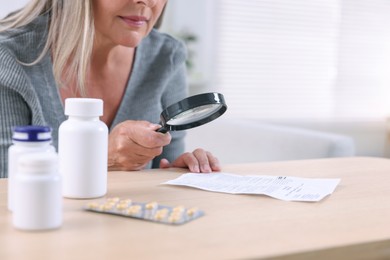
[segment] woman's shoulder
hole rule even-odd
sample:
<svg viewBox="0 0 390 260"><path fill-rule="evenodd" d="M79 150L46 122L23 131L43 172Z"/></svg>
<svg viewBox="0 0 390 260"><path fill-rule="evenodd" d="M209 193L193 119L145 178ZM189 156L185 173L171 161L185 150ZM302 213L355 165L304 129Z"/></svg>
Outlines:
<svg viewBox="0 0 390 260"><path fill-rule="evenodd" d="M0 38L2 41L4 40L21 37L26 34L30 34L33 32L45 31L47 27L48 23L48 16L46 15L40 15L26 25L20 27L8 29L7 30L0 33ZM1 30L1 25L0 28Z"/></svg>
<svg viewBox="0 0 390 260"><path fill-rule="evenodd" d="M23 26L19 28L9 29L0 33L0 52L4 55L9 55L13 56L17 60L28 63L34 61L38 57L44 46L46 41L47 27L47 16L40 16L33 21L27 25Z"/></svg>
<svg viewBox="0 0 390 260"><path fill-rule="evenodd" d="M0 33L0 85L17 89L22 88L22 85L26 84L27 78L24 66L22 63L29 63L34 61L39 55L44 45L43 32L46 27L46 21L45 17L39 17L32 22L25 26L19 27L21 28L10 29Z"/></svg>

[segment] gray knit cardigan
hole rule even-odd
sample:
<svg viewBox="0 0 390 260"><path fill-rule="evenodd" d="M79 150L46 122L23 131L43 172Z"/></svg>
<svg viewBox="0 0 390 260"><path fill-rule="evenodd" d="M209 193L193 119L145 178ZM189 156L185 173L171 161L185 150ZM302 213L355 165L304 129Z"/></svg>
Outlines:
<svg viewBox="0 0 390 260"><path fill-rule="evenodd" d="M7 177L8 148L12 143L12 127L19 125L46 125L53 128L53 144L57 149L58 139L58 127L66 119L62 102L53 74L51 57L47 54L38 64L31 66L22 65L19 61L29 63L35 60L41 52L46 41L48 20L46 16L41 16L27 26L0 34L0 178ZM128 81L125 93L110 129L114 128L118 123L128 120L145 120L155 123L159 123L159 117L162 110L169 105L187 96L186 70L185 66L186 52L184 44L168 35L153 30L150 34L144 39L136 49L136 53L132 71ZM157 167L161 158L174 159L184 151L184 132L172 132L172 143L164 148L163 154L149 163L148 168Z"/></svg>

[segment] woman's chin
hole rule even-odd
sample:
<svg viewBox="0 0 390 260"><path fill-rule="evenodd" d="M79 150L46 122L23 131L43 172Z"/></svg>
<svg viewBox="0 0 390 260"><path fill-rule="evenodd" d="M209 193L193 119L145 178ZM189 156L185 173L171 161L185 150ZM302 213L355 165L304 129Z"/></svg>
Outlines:
<svg viewBox="0 0 390 260"><path fill-rule="evenodd" d="M134 48L138 46L144 37L143 33L142 35L138 33L134 32L133 32L125 37L124 37L120 40L119 45L126 46L126 47L130 47Z"/></svg>

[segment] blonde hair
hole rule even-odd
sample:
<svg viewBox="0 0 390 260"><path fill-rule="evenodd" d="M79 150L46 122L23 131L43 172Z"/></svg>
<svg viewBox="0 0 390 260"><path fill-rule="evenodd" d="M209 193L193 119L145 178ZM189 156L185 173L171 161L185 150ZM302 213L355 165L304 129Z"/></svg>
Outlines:
<svg viewBox="0 0 390 260"><path fill-rule="evenodd" d="M24 26L30 23L40 15L48 14L49 20L47 41L41 54L35 61L25 65L33 65L39 62L49 51L52 56L54 76L59 86L69 83L74 80L81 95L86 96L86 84L87 72L90 61L93 45L95 32L94 27L92 0L78 0L74 1L64 0L31 0L23 9L11 14L0 21L0 32L10 29Z"/></svg>

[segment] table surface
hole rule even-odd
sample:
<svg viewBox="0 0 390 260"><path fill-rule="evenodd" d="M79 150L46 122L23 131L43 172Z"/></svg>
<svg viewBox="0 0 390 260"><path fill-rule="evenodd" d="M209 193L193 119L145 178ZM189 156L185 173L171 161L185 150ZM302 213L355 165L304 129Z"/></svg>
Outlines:
<svg viewBox="0 0 390 260"><path fill-rule="evenodd" d="M157 170L147 170L139 172L109 172L107 197L131 198L133 201L144 202L156 201L161 204L173 206L198 207L205 211L205 216L180 226L167 225L116 216L83 211L81 207L92 200L78 200L64 199L64 223L60 229L42 232L25 232L14 229L12 225L12 214L8 212L6 202L7 183L5 179L0 180L0 259L101 259L262 259L384 259L390 257L390 159L357 157L351 158L324 159L232 165L223 166L223 172L245 175L277 175L322 178L342 178L340 183L333 194L318 202L287 202L260 195L235 195L210 192L192 188L166 185L161 185L162 182L176 178L186 171L181 169Z"/></svg>

